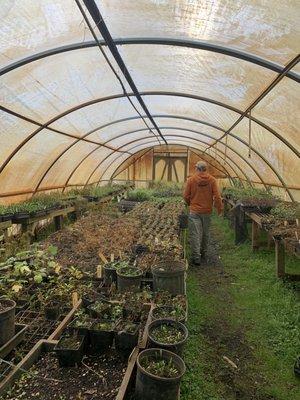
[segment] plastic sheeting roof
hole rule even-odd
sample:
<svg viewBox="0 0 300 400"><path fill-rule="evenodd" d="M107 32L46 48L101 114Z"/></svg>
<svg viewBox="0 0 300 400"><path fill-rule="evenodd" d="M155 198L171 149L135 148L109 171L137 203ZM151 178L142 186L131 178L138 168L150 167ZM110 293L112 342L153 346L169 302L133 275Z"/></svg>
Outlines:
<svg viewBox="0 0 300 400"><path fill-rule="evenodd" d="M190 0L98 0L96 3L138 90L162 134L169 144L186 145L213 155L220 163L234 169L241 178L281 188L287 199L300 200L299 125L299 42L300 37L299 26L300 9L298 1L260 0L239 1L211 0L202 1ZM13 194L30 195L38 190L97 182L102 179L109 179L119 166L135 153L163 142L154 135L155 130L132 91L88 11L80 1L106 55L122 80L125 88L139 113L133 108L97 45L77 5L75 0L1 0L0 13L1 53L0 185L2 196ZM249 122L251 118L251 156L249 159ZM149 131L139 114L143 115L153 132Z"/></svg>

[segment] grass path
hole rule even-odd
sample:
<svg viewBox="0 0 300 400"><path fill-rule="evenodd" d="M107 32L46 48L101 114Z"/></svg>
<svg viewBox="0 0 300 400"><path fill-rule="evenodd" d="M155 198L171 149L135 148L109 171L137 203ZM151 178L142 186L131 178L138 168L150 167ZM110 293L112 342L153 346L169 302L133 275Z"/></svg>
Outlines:
<svg viewBox="0 0 300 400"><path fill-rule="evenodd" d="M190 336L185 356L187 371L182 387L181 400L300 400L300 380L293 375L293 364L297 355L300 354L300 318L299 287L288 286L275 277L274 264L274 256L272 252L263 251L253 254L249 243L238 246L234 246L233 235L225 220L213 218L212 243L210 250L210 265L189 272L188 281L189 318L188 324Z"/></svg>

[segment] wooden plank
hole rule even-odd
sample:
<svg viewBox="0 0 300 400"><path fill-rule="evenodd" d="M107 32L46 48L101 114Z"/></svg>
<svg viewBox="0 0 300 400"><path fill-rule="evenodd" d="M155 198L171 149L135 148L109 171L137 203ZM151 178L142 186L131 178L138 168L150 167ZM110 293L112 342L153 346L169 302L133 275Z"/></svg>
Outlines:
<svg viewBox="0 0 300 400"><path fill-rule="evenodd" d="M19 377L23 374L24 370L28 370L38 358L41 354L44 340L40 340L40 341L35 344L35 345L30 351L15 367L0 384L0 395L3 395L13 384Z"/></svg>
<svg viewBox="0 0 300 400"><path fill-rule="evenodd" d="M130 382L133 378L133 373L136 363L137 358L139 353L139 348L135 347L128 360L128 365L124 376L122 382L115 400L124 400L128 391Z"/></svg>
<svg viewBox="0 0 300 400"><path fill-rule="evenodd" d="M251 237L252 245L252 251L255 251L259 249L259 241L260 227L257 223L256 221L252 220L252 233Z"/></svg>
<svg viewBox="0 0 300 400"><path fill-rule="evenodd" d="M80 306L82 301L81 298L78 302L66 316L61 322L55 330L49 337L48 340L57 340L60 336L63 331L66 327L73 317L73 316Z"/></svg>
<svg viewBox="0 0 300 400"><path fill-rule="evenodd" d="M280 278L284 277L285 275L285 248L284 243L282 240L274 239L275 241L275 261L277 277Z"/></svg>
<svg viewBox="0 0 300 400"><path fill-rule="evenodd" d="M138 347L141 349L145 349L147 345L148 335L148 327L151 322L151 314L153 307L154 309L154 305L152 302L151 305L149 309L149 312L147 320L145 326L142 338L140 342Z"/></svg>

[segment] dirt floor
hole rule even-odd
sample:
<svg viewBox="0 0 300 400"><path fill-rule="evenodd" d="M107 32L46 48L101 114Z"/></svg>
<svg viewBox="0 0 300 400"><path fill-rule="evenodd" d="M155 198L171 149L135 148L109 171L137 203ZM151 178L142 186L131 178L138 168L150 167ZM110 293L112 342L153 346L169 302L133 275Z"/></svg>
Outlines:
<svg viewBox="0 0 300 400"><path fill-rule="evenodd" d="M190 348L186 358L188 372L186 380L183 386L182 400L276 400L282 397L274 397L268 389L271 385L270 377L265 376L263 363L257 352L258 343L255 347L250 344L246 334L251 327L237 322L241 313L247 313L247 309L242 309L235 301L232 295L232 288L236 283L235 273L224 267L220 255L220 244L223 239L218 231L213 226L208 255L208 263L199 267L192 267L190 272L194 287L190 288L189 320L190 338ZM201 298L204 309L209 302L211 308L208 312L199 310L201 304L193 303L193 296ZM197 371L194 362L198 362L200 366ZM196 361L198 352L200 360ZM287 394L286 400L292 398ZM194 379L200 379L197 384ZM190 388L195 387L194 393ZM207 379L205 384L202 378ZM195 293L195 288L200 291ZM290 383L291 389L294 384ZM196 321L200 321L199 326Z"/></svg>
<svg viewBox="0 0 300 400"><path fill-rule="evenodd" d="M275 397L267 397L264 393L262 398L259 392L261 387L267 383L263 373L258 373L253 370L253 365L259 363L253 353L252 349L247 343L243 329L237 329L229 324L230 316L234 311L235 304L228 290L234 280L234 276L227 274L218 255L218 245L215 238L212 236L211 243L209 248L208 265L201 268L196 272L199 282L200 289L203 294L211 296L215 299L216 304L223 304L222 308L217 309L213 319L208 320L205 325L201 327L201 333L209 344L212 351L209 352L210 362L214 363L213 373L215 381L221 381L225 389L225 399L233 397L238 400L271 400Z"/></svg>

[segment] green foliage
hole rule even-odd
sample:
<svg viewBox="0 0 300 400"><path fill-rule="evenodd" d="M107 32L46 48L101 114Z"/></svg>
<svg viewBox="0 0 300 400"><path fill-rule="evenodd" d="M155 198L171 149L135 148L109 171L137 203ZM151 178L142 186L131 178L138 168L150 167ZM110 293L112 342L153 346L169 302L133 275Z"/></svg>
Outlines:
<svg viewBox="0 0 300 400"><path fill-rule="evenodd" d="M171 357L169 361L168 361L159 357L159 353L157 353L156 356L148 357L142 360L142 367L148 372L156 376L167 378L172 378L178 376L180 371L178 371L174 362Z"/></svg>
<svg viewBox="0 0 300 400"><path fill-rule="evenodd" d="M229 197L233 200L238 201L236 200L253 199L251 198L260 199L274 199L275 197L270 190L255 188L249 186L244 188L238 187L232 187L224 188L222 194Z"/></svg>
<svg viewBox="0 0 300 400"><path fill-rule="evenodd" d="M151 190L147 189L134 189L136 190L129 191L128 194L128 200L132 201L136 201L141 202L150 200L152 192Z"/></svg>
<svg viewBox="0 0 300 400"><path fill-rule="evenodd" d="M297 203L279 203L271 210L270 214L276 218L277 219L281 219L290 220L298 218L300 218L300 205Z"/></svg>
<svg viewBox="0 0 300 400"><path fill-rule="evenodd" d="M164 198L169 198L182 196L182 189L183 191L182 184L181 184L173 182L154 182L151 186L153 190L153 194L152 192L153 197Z"/></svg>

